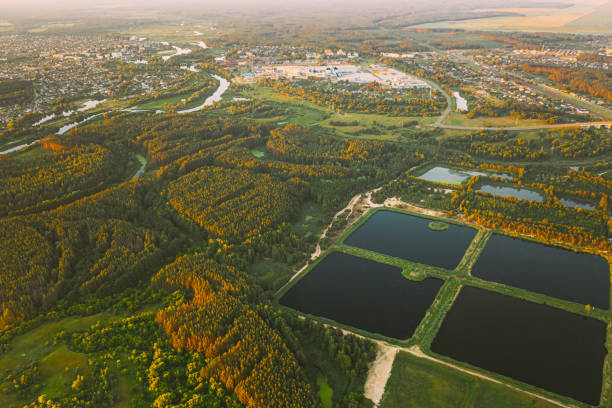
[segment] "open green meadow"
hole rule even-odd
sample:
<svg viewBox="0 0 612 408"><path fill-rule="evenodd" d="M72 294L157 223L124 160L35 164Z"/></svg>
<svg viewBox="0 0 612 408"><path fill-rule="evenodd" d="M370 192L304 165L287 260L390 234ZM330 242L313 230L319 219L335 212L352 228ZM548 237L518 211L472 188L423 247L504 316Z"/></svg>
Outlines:
<svg viewBox="0 0 612 408"><path fill-rule="evenodd" d="M0 383L0 406L10 408L21 407L32 400L31 395L21 393L9 373L16 372L22 372L35 365L38 369L33 374L40 386L36 395L45 394L50 398L56 398L69 393L73 382L77 375L83 375L89 372L88 358L86 354L70 351L65 344L57 343L55 340L58 335L86 329L96 322L109 323L120 318L111 314L103 313L84 317L70 317L57 321L45 323L14 338L9 345L8 350L0 359L0 373L3 377ZM15 377L17 384L27 380Z"/></svg>
<svg viewBox="0 0 612 408"><path fill-rule="evenodd" d="M432 361L414 356L406 352L399 352L394 361L391 376L387 383L381 404L381 408L444 408L448 407L479 408L493 407L498 408L543 408L556 407L556 404L552 404L516 391L507 386L476 377Z"/></svg>
<svg viewBox="0 0 612 408"><path fill-rule="evenodd" d="M402 136L407 136L426 129L426 125L435 122L436 117L421 117L393 116L377 114L350 112L338 113L309 101L280 94L269 88L254 84L250 84L247 90L235 93L240 96L251 99L263 100L287 109L287 114L273 119L280 125L290 123L306 126L315 126L337 136L392 141L401 140Z"/></svg>

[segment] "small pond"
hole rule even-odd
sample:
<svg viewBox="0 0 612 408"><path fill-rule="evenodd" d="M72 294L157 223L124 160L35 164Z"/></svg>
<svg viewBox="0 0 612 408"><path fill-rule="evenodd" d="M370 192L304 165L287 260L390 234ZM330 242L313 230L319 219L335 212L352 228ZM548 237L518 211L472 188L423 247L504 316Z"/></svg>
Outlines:
<svg viewBox="0 0 612 408"><path fill-rule="evenodd" d="M450 168L437 166L430 169L418 177L419 178L428 181L457 185L461 184L470 178L476 176L494 176L507 179L513 178L510 175L502 173L494 173L466 170L458 170Z"/></svg>
<svg viewBox="0 0 612 408"><path fill-rule="evenodd" d="M509 197L511 196L520 199L525 199L529 201L543 202L543 196L539 193L535 191L524 189L502 186L487 185L483 185L478 191L484 192L495 195L503 197Z"/></svg>
<svg viewBox="0 0 612 408"><path fill-rule="evenodd" d="M595 205L587 203L575 201L570 199L562 198L558 199L564 206L568 207L579 208L589 210L596 210L597 208Z"/></svg>

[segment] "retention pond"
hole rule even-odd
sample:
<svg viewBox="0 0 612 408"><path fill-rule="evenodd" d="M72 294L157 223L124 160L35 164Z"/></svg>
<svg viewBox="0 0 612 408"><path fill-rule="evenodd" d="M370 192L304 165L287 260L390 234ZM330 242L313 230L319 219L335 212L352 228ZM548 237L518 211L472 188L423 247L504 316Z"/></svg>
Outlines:
<svg viewBox="0 0 612 408"><path fill-rule="evenodd" d="M604 258L594 255L573 252L565 249L495 234L490 238L472 270L472 275L482 279L509 285L554 297L583 304L588 304L604 309L609 309L610 289L610 280L608 263Z"/></svg>
<svg viewBox="0 0 612 408"><path fill-rule="evenodd" d="M448 223L448 228L442 231L434 231L428 227L432 220L406 214L390 211L378 211L348 237L343 243L356 247L416 262L452 270L457 266L476 234L476 229Z"/></svg>
<svg viewBox="0 0 612 408"><path fill-rule="evenodd" d="M606 324L600 321L542 305L472 287L464 287L444 320L431 348L436 353L566 396L594 405L599 405L602 383L603 364L605 356Z"/></svg>
<svg viewBox="0 0 612 408"><path fill-rule="evenodd" d="M327 256L285 293L279 302L283 305L295 309L301 312L330 319L339 323L397 339L406 339L411 337L443 284L442 280L431 278L418 282L409 280L402 276L400 269L372 261L337 252L333 252Z"/></svg>

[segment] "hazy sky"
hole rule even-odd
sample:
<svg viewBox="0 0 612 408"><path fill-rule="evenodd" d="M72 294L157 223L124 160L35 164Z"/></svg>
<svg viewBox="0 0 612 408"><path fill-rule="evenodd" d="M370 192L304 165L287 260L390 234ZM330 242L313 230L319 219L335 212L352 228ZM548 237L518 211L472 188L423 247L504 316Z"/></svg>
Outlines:
<svg viewBox="0 0 612 408"><path fill-rule="evenodd" d="M279 6L283 7L304 5L324 7L332 7L340 5L347 5L373 8L378 7L403 5L407 7L433 2L424 0L286 0L161 0L0 0L0 10L21 11L27 10L35 12L69 10L76 11L97 9L122 8L131 8L140 7L149 9L156 8L190 8L203 10L208 8L221 6L227 8L254 8ZM469 3L477 3L484 4L497 2L503 4L500 0L470 0ZM464 0L446 0L441 3L465 4L469 2ZM538 0L538 2L551 2L556 0ZM571 0L558 0L555 2L571 2Z"/></svg>
<svg viewBox="0 0 612 408"><path fill-rule="evenodd" d="M202 12L209 10L255 10L281 8L285 10L298 7L318 8L323 9L327 8L332 9L342 6L346 6L366 8L382 8L386 6L395 6L399 4L411 7L421 4L431 3L430 0L363 0L213 0L0 0L0 21L4 15L9 17L18 15L22 17L33 16L44 16L45 12L54 15L63 12L92 14L97 13L102 17L105 11L110 12L125 9L157 10L161 9L174 10L191 10ZM461 0L449 0L461 3Z"/></svg>
<svg viewBox="0 0 612 408"><path fill-rule="evenodd" d="M417 9L424 5L432 7L436 5L444 6L446 10L453 5L462 8L473 6L519 7L528 4L564 3L575 4L600 4L610 0L517 0L510 2L506 0L0 0L0 21L4 15L8 17L18 14L22 16L42 16L47 13L55 14L68 11L75 12L97 13L103 16L103 10L114 10L139 8L145 10L163 9L186 10L192 10L202 12L209 10L230 9L246 10L278 7L284 9L295 7L311 7L323 9L327 8L332 9L342 6L348 6L352 9L359 8L369 9L390 7L399 7L409 9Z"/></svg>

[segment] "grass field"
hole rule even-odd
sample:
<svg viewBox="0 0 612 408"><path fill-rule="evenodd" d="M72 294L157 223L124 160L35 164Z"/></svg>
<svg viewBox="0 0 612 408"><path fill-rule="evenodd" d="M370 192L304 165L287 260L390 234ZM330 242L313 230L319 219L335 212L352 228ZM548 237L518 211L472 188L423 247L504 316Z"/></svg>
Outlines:
<svg viewBox="0 0 612 408"><path fill-rule="evenodd" d="M85 354L70 351L65 345L53 345L53 338L62 331L69 332L86 329L98 321L109 322L120 317L104 313L85 317L70 317L58 321L45 323L13 339L7 352L0 357L0 373L3 373L3 381L5 373L18 372L28 367L32 363L38 363L40 380L36 381L44 386L33 395L20 395L8 386L9 382L0 383L0 406L8 408L15 407L21 407L30 402L38 395L45 394L50 398L55 398L70 391L71 385L78 373L83 374L88 371L88 360Z"/></svg>
<svg viewBox="0 0 612 408"><path fill-rule="evenodd" d="M311 201L304 204L294 224L294 231L298 234L306 237L313 236L318 236L328 221L323 210L319 204Z"/></svg>
<svg viewBox="0 0 612 408"><path fill-rule="evenodd" d="M61 345L42 359L39 367L41 378L40 382L44 385L39 394L45 394L51 398L58 397L70 389L72 383L78 374L83 375L89 371L88 363L88 359L86 354L69 351L66 345Z"/></svg>
<svg viewBox="0 0 612 408"><path fill-rule="evenodd" d="M275 290L283 284L293 273L292 269L288 266L282 263L270 260L264 260L255 263L250 266L248 271L250 275L255 277L261 284L263 288L273 290Z"/></svg>
<svg viewBox="0 0 612 408"><path fill-rule="evenodd" d="M436 117L418 117L392 116L376 114L347 112L337 113L309 101L279 94L272 89L253 84L249 89L238 96L254 99L264 100L279 104L288 109L288 113L282 117L276 118L279 125L289 123L307 126L318 126L337 136L392 141L400 140L402 134L420 131L428 124L435 122ZM359 124L354 126L335 126L331 122L355 122ZM418 124L416 128L414 121Z"/></svg>
<svg viewBox="0 0 612 408"><path fill-rule="evenodd" d="M437 221L433 221L428 224L428 228L431 230L436 231L444 231L448 229L449 228L448 224L441 222Z"/></svg>
<svg viewBox="0 0 612 408"><path fill-rule="evenodd" d="M250 150L250 152L253 156L257 158L261 158L265 156L265 152L263 150L255 148L254 148Z"/></svg>
<svg viewBox="0 0 612 408"><path fill-rule="evenodd" d="M384 408L439 408L455 407L470 408L516 408L529 407L544 408L557 406L512 390L505 386L469 375L437 363L413 356L409 353L399 352L395 359L390 377L380 406Z"/></svg>
<svg viewBox="0 0 612 408"><path fill-rule="evenodd" d="M317 379L317 384L319 387L318 394L321 400L322 404L324 408L332 408L333 402L332 404L333 389L329 385L326 377L319 376Z"/></svg>

